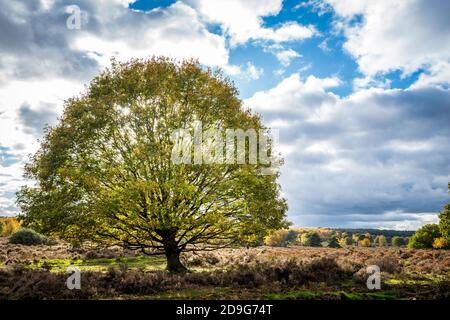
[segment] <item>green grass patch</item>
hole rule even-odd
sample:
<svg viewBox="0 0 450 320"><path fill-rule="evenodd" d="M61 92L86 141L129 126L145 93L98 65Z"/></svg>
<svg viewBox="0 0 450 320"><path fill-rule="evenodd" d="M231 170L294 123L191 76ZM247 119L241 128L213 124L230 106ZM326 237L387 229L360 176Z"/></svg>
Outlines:
<svg viewBox="0 0 450 320"><path fill-rule="evenodd" d="M341 298L345 300L392 300L396 299L396 296L391 291L371 292L365 292L361 293L355 292L346 292L342 291L341 294Z"/></svg>
<svg viewBox="0 0 450 320"><path fill-rule="evenodd" d="M120 267L125 266L129 269L141 269L145 271L150 271L165 270L166 266L166 258L163 256L138 256L134 257L104 258L79 260L67 259L42 259L35 263L28 265L28 268L35 269L45 269L57 273L66 272L67 267L71 265L76 266L82 271L105 272L112 267ZM220 268L214 267L195 267L190 269L190 271L195 272L210 271L217 270Z"/></svg>
<svg viewBox="0 0 450 320"><path fill-rule="evenodd" d="M318 293L310 291L291 291L293 292L281 293L271 293L263 295L263 299L274 300L310 300L317 299L320 295L320 293Z"/></svg>
<svg viewBox="0 0 450 320"><path fill-rule="evenodd" d="M138 256L136 257L124 257L108 259L106 258L81 260L61 259L44 259L40 260L36 263L32 263L28 267L32 269L46 269L52 272L66 272L67 267L71 265L76 266L82 271L104 272L113 267L118 267L125 266L130 269L142 269L148 271L164 270L166 266L166 260L164 257L154 256L150 257L144 256Z"/></svg>

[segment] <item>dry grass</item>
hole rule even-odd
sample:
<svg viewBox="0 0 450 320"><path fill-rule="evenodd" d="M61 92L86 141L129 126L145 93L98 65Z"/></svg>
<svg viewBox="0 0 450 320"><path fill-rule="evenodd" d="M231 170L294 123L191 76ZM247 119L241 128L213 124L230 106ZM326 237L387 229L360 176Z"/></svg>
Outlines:
<svg viewBox="0 0 450 320"><path fill-rule="evenodd" d="M11 245L1 238L0 243L0 284L0 299L84 299L109 298L239 298L238 292L247 298L329 298L374 297L378 294L368 292L365 286L366 266L376 264L382 271L383 287L388 293L381 292L378 297L415 298L449 298L450 251L438 250L416 250L388 248L343 248L339 249L298 247L284 248L263 247L246 249L225 249L214 252L188 253L182 256L183 261L193 272L183 275L174 275L160 269L161 258L138 259L140 264L132 268L128 263L135 258L125 259L120 257L134 257L136 253L118 248L71 250L66 244L31 246ZM82 290L68 290L65 285L66 275L63 268L51 273L44 262L49 259L58 259L55 263L69 263L73 260L83 259L93 265L99 260L106 261L105 267L96 271L82 271Z"/></svg>

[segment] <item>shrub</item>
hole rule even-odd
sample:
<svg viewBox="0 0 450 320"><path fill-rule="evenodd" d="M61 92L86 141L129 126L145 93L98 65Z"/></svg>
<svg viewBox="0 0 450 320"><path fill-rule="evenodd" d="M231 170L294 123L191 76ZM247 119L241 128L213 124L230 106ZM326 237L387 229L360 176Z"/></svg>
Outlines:
<svg viewBox="0 0 450 320"><path fill-rule="evenodd" d="M2 219L3 229L1 235L4 236L9 236L14 233L18 230L20 229L21 225L17 218L10 217L8 218L4 218Z"/></svg>
<svg viewBox="0 0 450 320"><path fill-rule="evenodd" d="M398 236L394 236L391 241L392 246L399 247L406 245L406 242L404 238Z"/></svg>
<svg viewBox="0 0 450 320"><path fill-rule="evenodd" d="M37 245L47 243L48 241L44 236L31 229L23 228L13 234L9 237L9 242L13 244L32 245Z"/></svg>
<svg viewBox="0 0 450 320"><path fill-rule="evenodd" d="M268 246L277 247L283 247L287 246L289 237L290 237L290 231L288 230L280 230L276 231L272 234L268 236L264 239L264 244Z"/></svg>
<svg viewBox="0 0 450 320"><path fill-rule="evenodd" d="M4 225L2 221L0 219L0 237L3 233Z"/></svg>
<svg viewBox="0 0 450 320"><path fill-rule="evenodd" d="M357 233L353 234L352 235L352 240L356 243L360 242L359 241L364 239L364 236Z"/></svg>
<svg viewBox="0 0 450 320"><path fill-rule="evenodd" d="M364 239L359 241L359 246L364 247L371 247L371 242L369 238L364 238Z"/></svg>
<svg viewBox="0 0 450 320"><path fill-rule="evenodd" d="M340 244L339 244L336 236L332 236L328 242L328 245L327 246L331 248L339 248L340 246Z"/></svg>
<svg viewBox="0 0 450 320"><path fill-rule="evenodd" d="M382 246L387 246L387 241L385 236L383 235L379 235L377 236L376 236L375 240L375 244L378 246L384 247Z"/></svg>
<svg viewBox="0 0 450 320"><path fill-rule="evenodd" d="M352 239L350 237L346 236L339 238L338 242L340 246L344 248L344 247L351 246L353 243Z"/></svg>
<svg viewBox="0 0 450 320"><path fill-rule="evenodd" d="M309 233L305 233L300 236L300 243L304 246L317 247L321 246L321 239L318 233L316 232L307 232Z"/></svg>
<svg viewBox="0 0 450 320"><path fill-rule="evenodd" d="M441 233L437 224L428 224L420 228L416 232L411 238L408 244L408 248L414 248L418 249L427 248L432 248L433 246L434 239L441 237Z"/></svg>

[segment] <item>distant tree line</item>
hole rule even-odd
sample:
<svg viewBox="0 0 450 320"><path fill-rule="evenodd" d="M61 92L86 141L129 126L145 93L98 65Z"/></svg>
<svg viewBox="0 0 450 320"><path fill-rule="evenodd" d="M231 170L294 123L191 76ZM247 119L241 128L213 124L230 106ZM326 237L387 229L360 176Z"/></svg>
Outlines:
<svg viewBox="0 0 450 320"><path fill-rule="evenodd" d="M352 246L367 247L385 247L389 246L396 247L401 247L406 246L412 249L425 249L429 248L440 249L450 249L450 204L446 204L439 216L439 224L427 224L418 229L416 232L410 231L385 230L369 229L342 229L320 228L301 228L285 230L279 230L264 239L264 244L270 246L278 246L299 245L311 247L348 247ZM450 182L448 186L450 191Z"/></svg>
<svg viewBox="0 0 450 320"><path fill-rule="evenodd" d="M367 232L368 229L339 229L317 228L294 228L290 229L279 230L268 236L264 240L264 244L270 246L281 247L291 245L296 245L312 247L329 247L333 248L357 246L362 247L373 247L378 246L385 247L389 246L400 247L408 245L409 237L413 235L414 231L405 231L383 230L370 229L371 233ZM360 231L367 231L363 233Z"/></svg>

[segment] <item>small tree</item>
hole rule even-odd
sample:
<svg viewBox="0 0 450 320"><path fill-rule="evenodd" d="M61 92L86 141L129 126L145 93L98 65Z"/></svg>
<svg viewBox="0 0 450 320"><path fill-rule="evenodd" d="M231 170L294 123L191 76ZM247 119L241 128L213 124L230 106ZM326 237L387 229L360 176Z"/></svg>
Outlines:
<svg viewBox="0 0 450 320"><path fill-rule="evenodd" d="M354 243L358 243L360 240L364 239L364 236L363 236L358 233L354 233L353 235L352 233L352 239Z"/></svg>
<svg viewBox="0 0 450 320"><path fill-rule="evenodd" d="M284 247L288 245L288 239L290 234L289 230L282 229L284 230L278 230L271 234L265 237L264 242L265 245L275 247Z"/></svg>
<svg viewBox="0 0 450 320"><path fill-rule="evenodd" d="M358 244L360 245L358 246L365 247L371 247L371 242L369 238L365 238L362 240L360 240Z"/></svg>
<svg viewBox="0 0 450 320"><path fill-rule="evenodd" d="M340 245L338 241L337 236L331 236L329 240L328 239L328 244L327 246L331 248L339 248L340 246Z"/></svg>
<svg viewBox="0 0 450 320"><path fill-rule="evenodd" d="M375 244L378 246L382 247L387 246L387 241L385 236L383 235L380 235L376 236L375 240Z"/></svg>
<svg viewBox="0 0 450 320"><path fill-rule="evenodd" d="M405 246L406 244L406 242L404 238L403 237L395 236L391 239L391 242L392 246L397 247Z"/></svg>
<svg viewBox="0 0 450 320"><path fill-rule="evenodd" d="M0 236L2 236L4 227L4 225L1 219L0 222Z"/></svg>
<svg viewBox="0 0 450 320"><path fill-rule="evenodd" d="M408 245L409 248L414 248L418 249L427 248L433 248L433 243L435 239L441 237L439 226L436 224L427 224L422 227L416 231L414 235L410 239Z"/></svg>
<svg viewBox="0 0 450 320"><path fill-rule="evenodd" d="M350 237L347 236L339 238L338 242L340 246L344 248L344 247L351 246L353 243L352 239Z"/></svg>
<svg viewBox="0 0 450 320"><path fill-rule="evenodd" d="M288 244L295 244L297 240L298 236L298 232L297 232L294 230L289 230L285 238L285 240L287 243Z"/></svg>
<svg viewBox="0 0 450 320"><path fill-rule="evenodd" d="M300 241L301 245L305 246L314 247L320 247L321 245L321 239L318 233L316 232L309 232L301 234L300 239Z"/></svg>

